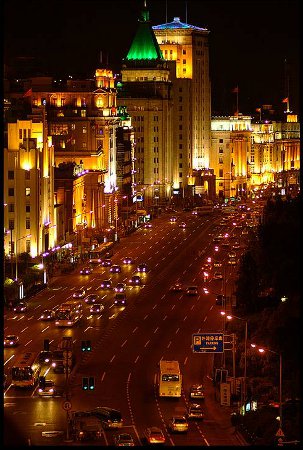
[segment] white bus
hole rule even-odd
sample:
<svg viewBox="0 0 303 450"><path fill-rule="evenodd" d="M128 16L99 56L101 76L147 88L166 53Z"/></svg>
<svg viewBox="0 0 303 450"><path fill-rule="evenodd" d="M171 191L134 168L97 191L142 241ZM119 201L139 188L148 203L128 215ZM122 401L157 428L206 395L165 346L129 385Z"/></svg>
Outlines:
<svg viewBox="0 0 303 450"><path fill-rule="evenodd" d="M180 371L179 362L177 361L167 361L161 360L159 364L158 380L159 396L162 397L181 397L182 381L182 376Z"/></svg>
<svg viewBox="0 0 303 450"><path fill-rule="evenodd" d="M33 387L38 380L40 373L41 369L41 365L38 360L38 353L32 352L26 352L21 355L17 359L11 370L12 380L12 385L18 387Z"/></svg>
<svg viewBox="0 0 303 450"><path fill-rule="evenodd" d="M209 204L200 206L194 208L192 212L193 215L203 216L205 215L212 214L214 211L214 207L212 204Z"/></svg>
<svg viewBox="0 0 303 450"><path fill-rule="evenodd" d="M92 249L89 253L89 263L92 264L96 264L101 263L103 258L109 258L114 255L113 254L113 249L114 243L112 242L106 242L108 243L103 243L93 250Z"/></svg>
<svg viewBox="0 0 303 450"><path fill-rule="evenodd" d="M70 300L60 305L55 312L55 325L60 327L71 327L81 319L83 313L82 310L82 304L78 301Z"/></svg>

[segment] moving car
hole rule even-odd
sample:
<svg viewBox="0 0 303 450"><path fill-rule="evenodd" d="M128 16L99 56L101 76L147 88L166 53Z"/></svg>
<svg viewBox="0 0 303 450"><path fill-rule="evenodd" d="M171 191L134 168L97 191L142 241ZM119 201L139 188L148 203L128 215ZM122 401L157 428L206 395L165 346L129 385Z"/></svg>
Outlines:
<svg viewBox="0 0 303 450"><path fill-rule="evenodd" d="M110 267L112 264L112 263L111 259L105 258L107 259L103 259L102 262L102 266L106 267Z"/></svg>
<svg viewBox="0 0 303 450"><path fill-rule="evenodd" d="M73 296L73 298L84 298L86 293L86 290L84 289L76 289L78 290L74 291Z"/></svg>
<svg viewBox="0 0 303 450"><path fill-rule="evenodd" d="M183 290L182 284L180 283L175 283L171 288L170 290L173 292L182 292Z"/></svg>
<svg viewBox="0 0 303 450"><path fill-rule="evenodd" d="M161 429L157 427L148 427L144 432L144 436L148 444L164 444L165 442L165 437Z"/></svg>
<svg viewBox="0 0 303 450"><path fill-rule="evenodd" d="M146 263L142 263L138 264L137 268L137 272L146 272L148 271L148 267Z"/></svg>
<svg viewBox="0 0 303 450"><path fill-rule="evenodd" d="M203 419L204 417L204 412L202 408L199 404L194 403L190 403L188 408L187 417L189 419Z"/></svg>
<svg viewBox="0 0 303 450"><path fill-rule="evenodd" d="M126 294L124 293L116 293L114 299L114 304L117 306L122 305L126 305Z"/></svg>
<svg viewBox="0 0 303 450"><path fill-rule="evenodd" d="M129 257L125 257L123 260L123 264L125 264L129 265L134 263L133 258Z"/></svg>
<svg viewBox="0 0 303 450"><path fill-rule="evenodd" d="M38 356L38 361L39 359L40 364L44 364L48 365L51 364L53 355L51 351L44 350L40 352Z"/></svg>
<svg viewBox="0 0 303 450"><path fill-rule="evenodd" d="M13 347L19 344L19 337L16 335L8 335L4 337L4 347Z"/></svg>
<svg viewBox="0 0 303 450"><path fill-rule="evenodd" d="M181 228L186 228L186 223L185 222L181 222L178 226Z"/></svg>
<svg viewBox="0 0 303 450"><path fill-rule="evenodd" d="M87 275L91 274L93 271L91 267L87 266L85 267L84 267L80 270L80 274Z"/></svg>
<svg viewBox="0 0 303 450"><path fill-rule="evenodd" d="M90 313L94 315L94 314L98 314L102 312L104 309L104 305L102 304L96 303L92 305L91 305L90 309Z"/></svg>
<svg viewBox="0 0 303 450"><path fill-rule="evenodd" d="M188 288L187 286L186 293L188 295L198 295L198 287L196 286L189 286Z"/></svg>
<svg viewBox="0 0 303 450"><path fill-rule="evenodd" d="M105 407L101 406L102 407L97 407L90 411L90 414L96 417L100 420L102 424L105 429L116 428L121 428L123 424L123 421L122 416L120 411L114 409L109 407Z"/></svg>
<svg viewBox="0 0 303 450"><path fill-rule="evenodd" d="M27 311L27 304L24 302L20 302L20 303L16 305L13 309L14 312L18 313L22 313Z"/></svg>
<svg viewBox="0 0 303 450"><path fill-rule="evenodd" d="M232 258L228 260L228 264L231 265L236 265L237 263L236 259L234 258Z"/></svg>
<svg viewBox="0 0 303 450"><path fill-rule="evenodd" d="M112 281L107 279L102 281L100 286L102 290L103 289L111 289L112 287Z"/></svg>
<svg viewBox="0 0 303 450"><path fill-rule="evenodd" d="M218 261L214 261L213 265L215 266L213 267L222 267L222 262Z"/></svg>
<svg viewBox="0 0 303 450"><path fill-rule="evenodd" d="M119 265L115 265L117 264L113 265L110 268L110 272L113 273L121 273L121 266Z"/></svg>
<svg viewBox="0 0 303 450"><path fill-rule="evenodd" d="M144 228L148 229L152 228L152 224L148 222L148 224L147 222L144 226Z"/></svg>
<svg viewBox="0 0 303 450"><path fill-rule="evenodd" d="M124 292L126 289L126 287L125 283L117 283L117 284L114 289L116 293L117 292Z"/></svg>
<svg viewBox="0 0 303 450"><path fill-rule="evenodd" d="M133 275L129 280L129 284L135 286L141 286L142 282L141 277L137 275Z"/></svg>
<svg viewBox="0 0 303 450"><path fill-rule="evenodd" d="M93 304L97 302L98 302L99 298L100 298L98 294L88 294L85 298L85 300L84 298L85 303L89 304Z"/></svg>
<svg viewBox="0 0 303 450"><path fill-rule="evenodd" d="M216 304L220 306L223 306L225 297L223 296L225 295L219 294L216 297Z"/></svg>
<svg viewBox="0 0 303 450"><path fill-rule="evenodd" d="M175 223L177 221L177 217L176 216L172 216L170 219L171 224L172 223Z"/></svg>
<svg viewBox="0 0 303 450"><path fill-rule="evenodd" d="M45 380L44 385L45 386L40 386L38 389L38 395L42 397L50 397L55 395L56 393L56 391L54 381L50 380Z"/></svg>
<svg viewBox="0 0 303 450"><path fill-rule="evenodd" d="M135 446L133 438L129 433L119 433L121 434L114 435L114 440L115 446Z"/></svg>
<svg viewBox="0 0 303 450"><path fill-rule="evenodd" d="M192 399L200 399L205 400L204 387L202 384L195 384L190 387L189 397Z"/></svg>
<svg viewBox="0 0 303 450"><path fill-rule="evenodd" d="M53 310L49 310L47 309L43 311L40 316L39 319L43 321L47 321L54 320L55 316L55 312Z"/></svg>
<svg viewBox="0 0 303 450"><path fill-rule="evenodd" d="M219 280L223 279L223 274L220 272L215 272L213 276L214 279L219 279Z"/></svg>
<svg viewBox="0 0 303 450"><path fill-rule="evenodd" d="M170 419L168 423L168 429L172 432L182 432L186 433L188 430L188 422L185 416L175 416L171 418Z"/></svg>

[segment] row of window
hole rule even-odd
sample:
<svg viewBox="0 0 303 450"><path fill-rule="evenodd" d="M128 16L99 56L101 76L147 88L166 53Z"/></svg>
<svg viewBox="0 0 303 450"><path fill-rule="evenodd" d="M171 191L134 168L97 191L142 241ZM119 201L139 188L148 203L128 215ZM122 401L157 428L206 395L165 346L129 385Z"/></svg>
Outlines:
<svg viewBox="0 0 303 450"><path fill-rule="evenodd" d="M13 188L8 188L8 195L9 197L13 197L15 194L15 189ZM25 190L25 194L26 196L30 196L31 189L29 188L31 187L26 187Z"/></svg>
<svg viewBox="0 0 303 450"><path fill-rule="evenodd" d="M9 203L8 206L8 212L15 212L15 204L13 203ZM28 204L26 205L25 206L25 211L29 213L30 211L30 205Z"/></svg>
<svg viewBox="0 0 303 450"><path fill-rule="evenodd" d="M9 230L14 230L15 228L15 221L12 219L10 219L9 222ZM25 222L26 224L26 229L29 230L30 230L30 219L28 218L27 217Z"/></svg>
<svg viewBox="0 0 303 450"><path fill-rule="evenodd" d="M15 252L15 242L13 241L9 241L9 254L14 254ZM26 250L24 250L28 253L30 253L31 249L31 241L29 240L24 241L26 242Z"/></svg>

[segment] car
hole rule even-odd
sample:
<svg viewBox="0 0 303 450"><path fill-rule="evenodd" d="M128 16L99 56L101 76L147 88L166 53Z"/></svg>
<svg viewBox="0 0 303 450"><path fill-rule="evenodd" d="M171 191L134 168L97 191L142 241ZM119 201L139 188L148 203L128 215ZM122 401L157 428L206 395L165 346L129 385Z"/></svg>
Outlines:
<svg viewBox="0 0 303 450"><path fill-rule="evenodd" d="M129 284L135 286L140 286L142 285L142 281L140 276L136 275L133 275L129 280Z"/></svg>
<svg viewBox="0 0 303 450"><path fill-rule="evenodd" d="M230 252L228 255L229 258L236 258L236 256L237 256L235 252Z"/></svg>
<svg viewBox="0 0 303 450"><path fill-rule="evenodd" d="M111 289L112 287L112 281L107 279L102 281L100 286L102 290L103 289Z"/></svg>
<svg viewBox="0 0 303 450"><path fill-rule="evenodd" d="M114 435L114 440L115 446L135 446L133 438L129 433L120 433L116 435Z"/></svg>
<svg viewBox="0 0 303 450"><path fill-rule="evenodd" d="M221 247L225 249L229 249L230 247L230 243L228 242L223 242L221 245Z"/></svg>
<svg viewBox="0 0 303 450"><path fill-rule="evenodd" d="M186 289L186 294L189 295L198 295L198 287L196 286L188 286Z"/></svg>
<svg viewBox="0 0 303 450"><path fill-rule="evenodd" d="M121 305L126 305L126 294L124 293L118 292L120 293L116 293L114 299L114 305L118 306Z"/></svg>
<svg viewBox="0 0 303 450"><path fill-rule="evenodd" d="M224 304L225 296L221 294L217 294L219 295L216 295L216 305L223 306Z"/></svg>
<svg viewBox="0 0 303 450"><path fill-rule="evenodd" d="M52 363L52 359L53 355L51 351L44 350L40 352L38 356L38 361L41 363L39 364L44 364L48 365Z"/></svg>
<svg viewBox="0 0 303 450"><path fill-rule="evenodd" d="M200 404L194 403L190 403L188 409L187 414L187 418L190 419L204 419L204 412Z"/></svg>
<svg viewBox="0 0 303 450"><path fill-rule="evenodd" d="M222 267L222 262L220 261L214 261L213 265L215 266L213 267Z"/></svg>
<svg viewBox="0 0 303 450"><path fill-rule="evenodd" d="M220 272L215 272L213 276L214 279L217 279L222 280L223 278L223 274Z"/></svg>
<svg viewBox="0 0 303 450"><path fill-rule="evenodd" d="M102 260L102 266L106 267L110 267L112 264L112 263L111 259L107 258L106 258Z"/></svg>
<svg viewBox="0 0 303 450"><path fill-rule="evenodd" d="M237 263L236 259L234 258L232 258L228 260L228 264L231 265L236 265Z"/></svg>
<svg viewBox="0 0 303 450"><path fill-rule="evenodd" d="M144 436L146 440L147 443L151 445L152 444L164 444L165 442L165 437L161 429L157 427L147 427L144 432Z"/></svg>
<svg viewBox="0 0 303 450"><path fill-rule="evenodd" d="M101 406L93 409L94 410L89 411L90 414L96 417L101 421L102 425L105 429L121 428L123 425L123 419L120 411L114 409L109 407Z"/></svg>
<svg viewBox="0 0 303 450"><path fill-rule="evenodd" d="M18 345L19 343L19 337L16 335L8 335L4 337L4 347L14 347Z"/></svg>
<svg viewBox="0 0 303 450"><path fill-rule="evenodd" d="M126 284L124 283L117 283L117 284L114 289L116 293L117 292L124 292L126 289Z"/></svg>
<svg viewBox="0 0 303 450"><path fill-rule="evenodd" d="M133 258L129 257L125 257L123 260L123 264L125 264L130 265L134 263Z"/></svg>
<svg viewBox="0 0 303 450"><path fill-rule="evenodd" d="M92 264L98 264L102 262L102 259L98 257L93 257L89 259L89 263Z"/></svg>
<svg viewBox="0 0 303 450"><path fill-rule="evenodd" d="M84 299L85 303L89 304L93 304L97 302L98 302L99 298L100 298L98 294L88 294Z"/></svg>
<svg viewBox="0 0 303 450"><path fill-rule="evenodd" d="M55 312L53 310L45 309L41 314L39 318L42 321L47 321L54 320L55 316Z"/></svg>
<svg viewBox="0 0 303 450"><path fill-rule="evenodd" d="M181 222L178 226L180 227L178 228L184 228L182 229L186 228L186 223L185 222Z"/></svg>
<svg viewBox="0 0 303 450"><path fill-rule="evenodd" d="M173 292L182 292L183 290L182 284L180 283L175 283L171 288L170 290Z"/></svg>
<svg viewBox="0 0 303 450"><path fill-rule="evenodd" d="M21 302L17 304L13 309L14 312L18 313L22 313L27 311L27 304L25 302Z"/></svg>
<svg viewBox="0 0 303 450"><path fill-rule="evenodd" d="M84 267L80 270L80 274L87 275L92 274L93 271L91 267L87 266L85 267Z"/></svg>
<svg viewBox="0 0 303 450"><path fill-rule="evenodd" d="M206 271L210 271L212 268L212 264L208 263L206 263L202 266L202 270Z"/></svg>
<svg viewBox="0 0 303 450"><path fill-rule="evenodd" d="M86 293L86 290L84 289L76 289L78 290L74 291L73 296L73 298L84 298Z"/></svg>
<svg viewBox="0 0 303 450"><path fill-rule="evenodd" d="M144 226L144 228L148 229L152 228L152 224L148 222L148 224L147 222Z"/></svg>
<svg viewBox="0 0 303 450"><path fill-rule="evenodd" d="M139 264L138 264L137 268L137 272L148 272L148 267L146 263L141 263Z"/></svg>
<svg viewBox="0 0 303 450"><path fill-rule="evenodd" d="M94 303L96 304L92 304L90 308L90 312L92 315L101 313L104 309L104 305L99 303Z"/></svg>
<svg viewBox="0 0 303 450"><path fill-rule="evenodd" d="M195 384L190 387L189 396L192 399L200 399L205 400L204 387L202 384Z"/></svg>
<svg viewBox="0 0 303 450"><path fill-rule="evenodd" d="M42 397L50 397L55 395L56 393L56 391L54 381L50 380L45 380L44 385L45 386L41 385L39 388L38 386L38 395Z"/></svg>
<svg viewBox="0 0 303 450"><path fill-rule="evenodd" d="M177 221L177 217L176 216L172 216L170 219L170 223L175 223Z"/></svg>
<svg viewBox="0 0 303 450"><path fill-rule="evenodd" d="M188 430L188 422L185 416L180 416L175 416L170 418L168 424L168 429L172 432L182 432L186 433Z"/></svg>
<svg viewBox="0 0 303 450"><path fill-rule="evenodd" d="M241 235L248 235L248 230L245 228L244 228L241 233Z"/></svg>
<svg viewBox="0 0 303 450"><path fill-rule="evenodd" d="M233 249L236 250L240 249L240 243L238 242L234 242L234 244L232 246Z"/></svg>
<svg viewBox="0 0 303 450"><path fill-rule="evenodd" d="M121 273L121 266L116 264L112 265L110 268L110 272L113 273Z"/></svg>

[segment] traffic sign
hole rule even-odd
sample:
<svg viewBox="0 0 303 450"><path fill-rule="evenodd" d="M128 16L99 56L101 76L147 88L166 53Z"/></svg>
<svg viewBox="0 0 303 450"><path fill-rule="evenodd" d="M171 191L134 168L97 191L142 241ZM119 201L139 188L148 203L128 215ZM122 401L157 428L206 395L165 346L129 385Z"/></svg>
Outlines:
<svg viewBox="0 0 303 450"><path fill-rule="evenodd" d="M279 437L284 437L285 436L281 428L281 426L276 433L276 436Z"/></svg>
<svg viewBox="0 0 303 450"><path fill-rule="evenodd" d="M224 338L223 333L201 333L192 335L193 341L193 352L200 353L223 353L223 348Z"/></svg>
<svg viewBox="0 0 303 450"><path fill-rule="evenodd" d="M67 411L71 409L72 407L72 405L70 401L64 401L62 405L63 409Z"/></svg>

